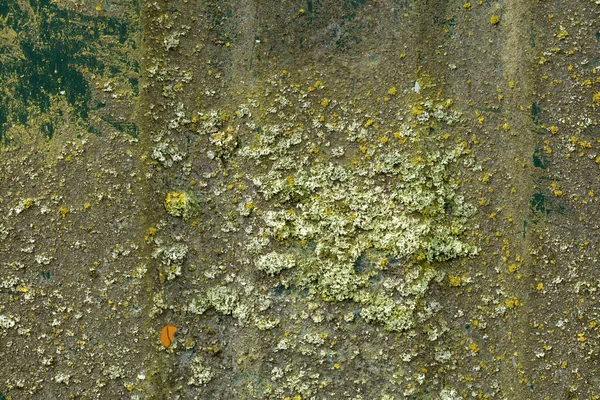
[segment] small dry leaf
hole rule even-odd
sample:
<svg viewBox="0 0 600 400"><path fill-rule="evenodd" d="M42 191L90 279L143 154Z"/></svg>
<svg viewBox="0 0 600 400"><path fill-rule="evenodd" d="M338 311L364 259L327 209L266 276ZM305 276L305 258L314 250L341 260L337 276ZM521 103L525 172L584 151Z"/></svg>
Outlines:
<svg viewBox="0 0 600 400"><path fill-rule="evenodd" d="M162 345L167 348L169 348L174 337L175 331L176 333L177 329L178 328L171 324L167 324L165 325L164 325L161 331L161 337L160 337Z"/></svg>

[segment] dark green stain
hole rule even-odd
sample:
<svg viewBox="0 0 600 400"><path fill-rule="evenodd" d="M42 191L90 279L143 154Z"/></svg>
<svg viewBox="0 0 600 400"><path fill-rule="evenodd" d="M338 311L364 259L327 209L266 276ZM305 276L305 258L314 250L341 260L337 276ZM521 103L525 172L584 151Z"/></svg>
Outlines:
<svg viewBox="0 0 600 400"><path fill-rule="evenodd" d="M137 138L139 134L139 130L138 126L134 123L125 123L103 118L104 121L108 123L116 129L131 136L135 138Z"/></svg>
<svg viewBox="0 0 600 400"><path fill-rule="evenodd" d="M0 141L4 138L9 126L14 123L28 125L30 117L28 108L32 106L37 107L42 114L48 112L52 96L63 96L74 111L75 115L83 120L87 119L90 105L91 90L84 73L101 73L107 68L97 55L102 52L100 37L115 36L119 43L125 43L128 39L130 28L127 24L113 18L101 17L91 17L61 9L47 0L28 0L34 15L25 7L21 8L20 3L12 0L0 0L0 16L6 20L6 26L17 33L17 44L24 57L12 57L6 53L11 50L4 46L0 47L0 54L5 55L0 74L0 100L4 106L0 109ZM53 116L40 127L45 137L52 138L59 115ZM132 63L131 66L134 71L138 66Z"/></svg>
<svg viewBox="0 0 600 400"><path fill-rule="evenodd" d="M347 8L353 8L355 9L364 6L366 0L345 0L344 2L344 6Z"/></svg>
<svg viewBox="0 0 600 400"><path fill-rule="evenodd" d="M523 238L525 238L527 233L528 220L527 222L527 220L523 220L523 228L522 232L519 233L522 233Z"/></svg>
<svg viewBox="0 0 600 400"><path fill-rule="evenodd" d="M542 109L539 107L538 107L536 103L532 103L531 110L532 119L535 124L538 125L540 124L540 120L539 115L541 113Z"/></svg>
<svg viewBox="0 0 600 400"><path fill-rule="evenodd" d="M550 210L546 208L546 196L540 193L534 193L530 201L530 210L534 213L549 214Z"/></svg>
<svg viewBox="0 0 600 400"><path fill-rule="evenodd" d="M545 170L545 169L549 168L549 161L544 151L540 148L536 148L533 155L533 162L535 167L540 168Z"/></svg>

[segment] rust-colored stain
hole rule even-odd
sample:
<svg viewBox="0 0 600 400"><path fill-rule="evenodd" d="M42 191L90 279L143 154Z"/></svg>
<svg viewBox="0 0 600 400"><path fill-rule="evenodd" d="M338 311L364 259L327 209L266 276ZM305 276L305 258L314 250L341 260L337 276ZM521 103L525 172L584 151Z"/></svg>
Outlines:
<svg viewBox="0 0 600 400"><path fill-rule="evenodd" d="M177 327L171 324L168 324L164 325L161 331L161 337L160 337L162 345L167 348L169 348L171 344L174 337L175 332L177 331Z"/></svg>

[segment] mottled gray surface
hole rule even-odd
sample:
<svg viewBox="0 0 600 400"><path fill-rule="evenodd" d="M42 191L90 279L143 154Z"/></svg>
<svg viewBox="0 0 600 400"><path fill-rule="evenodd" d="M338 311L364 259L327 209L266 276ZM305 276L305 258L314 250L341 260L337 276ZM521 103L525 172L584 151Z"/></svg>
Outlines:
<svg viewBox="0 0 600 400"><path fill-rule="evenodd" d="M596 399L600 397L598 362L598 236L600 64L600 5L595 1L316 1L174 1L0 0L0 100L0 399L109 398L154 399ZM161 343L161 329L166 323L178 327L170 347Z"/></svg>

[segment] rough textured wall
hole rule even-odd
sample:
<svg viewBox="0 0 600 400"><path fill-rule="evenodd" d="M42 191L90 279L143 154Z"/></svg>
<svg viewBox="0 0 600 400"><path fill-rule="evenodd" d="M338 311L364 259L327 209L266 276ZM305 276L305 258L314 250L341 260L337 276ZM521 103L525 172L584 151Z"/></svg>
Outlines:
<svg viewBox="0 0 600 400"><path fill-rule="evenodd" d="M600 8L596 1L372 1L364 0L252 1L0 0L0 97L0 399L91 398L173 399L594 399L600 396L598 361L598 233L600 65ZM174 338L160 332L167 323L177 328Z"/></svg>

